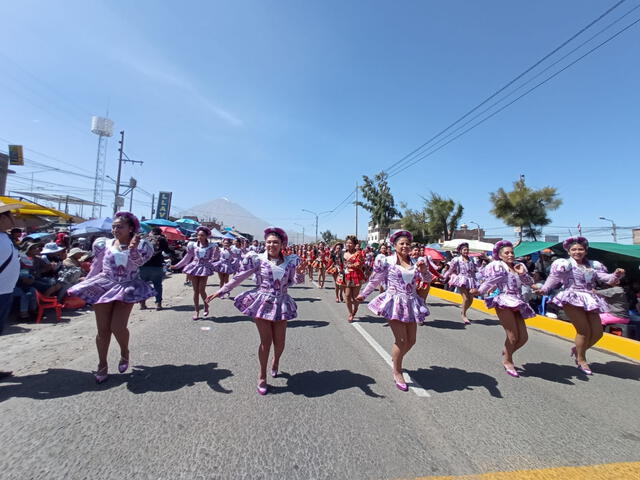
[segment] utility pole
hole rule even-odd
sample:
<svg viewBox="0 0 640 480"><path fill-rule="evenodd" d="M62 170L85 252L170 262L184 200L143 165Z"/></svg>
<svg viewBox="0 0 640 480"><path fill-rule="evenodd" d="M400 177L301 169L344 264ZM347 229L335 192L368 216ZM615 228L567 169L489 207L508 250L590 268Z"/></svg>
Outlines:
<svg viewBox="0 0 640 480"><path fill-rule="evenodd" d="M612 232L613 242L616 243L617 243L617 226L613 220L603 217L599 217L600 220L603 220L611 222L612 226Z"/></svg>
<svg viewBox="0 0 640 480"><path fill-rule="evenodd" d="M356 180L355 199L355 235L357 239L358 237L358 183Z"/></svg>
<svg viewBox="0 0 640 480"><path fill-rule="evenodd" d="M121 138L118 142L120 146L119 149L119 153L118 168L116 182L115 198L114 203L113 212L114 216L122 205L119 205L121 181L121 177L122 163L128 162L134 164L143 164L143 162L129 159L124 152L124 130L120 132ZM135 185L132 186L130 181L130 190L124 193L124 195L132 191ZM132 208L132 196L130 204Z"/></svg>
<svg viewBox="0 0 640 480"><path fill-rule="evenodd" d="M330 211L326 211L318 213L306 209L302 209L302 211L309 213L310 213L315 216L315 241L317 244L318 238L318 219L319 215L326 213L330 213Z"/></svg>
<svg viewBox="0 0 640 480"><path fill-rule="evenodd" d="M304 244L305 242L305 229L304 225L297 223L294 224L302 228L302 242L300 243Z"/></svg>
<svg viewBox="0 0 640 480"><path fill-rule="evenodd" d="M151 210L151 214L150 218L153 219L154 217L154 213L155 213L154 209L155 199L155 194L152 194Z"/></svg>

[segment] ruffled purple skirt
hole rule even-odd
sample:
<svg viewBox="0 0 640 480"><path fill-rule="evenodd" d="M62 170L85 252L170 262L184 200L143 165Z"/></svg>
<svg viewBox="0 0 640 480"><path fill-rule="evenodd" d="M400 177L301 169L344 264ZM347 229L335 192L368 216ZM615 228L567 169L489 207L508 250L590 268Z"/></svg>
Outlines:
<svg viewBox="0 0 640 480"><path fill-rule="evenodd" d="M293 299L287 294L280 296L276 296L270 293L255 289L243 293L237 296L234 301L235 307L243 314L253 318L259 318L273 321L290 320L297 317L297 306Z"/></svg>
<svg viewBox="0 0 640 480"><path fill-rule="evenodd" d="M460 288L463 287L468 289L477 288L478 285L475 278L469 276L457 274L452 274L449 279L448 284L451 286Z"/></svg>
<svg viewBox="0 0 640 480"><path fill-rule="evenodd" d="M183 273L194 276L212 276L215 272L213 264L208 262L206 263L191 263L184 267Z"/></svg>
<svg viewBox="0 0 640 480"><path fill-rule="evenodd" d="M599 313L605 313L610 311L609 306L603 298L590 292L568 289L560 292L550 301L561 308L566 304L569 304L587 311L596 311Z"/></svg>
<svg viewBox="0 0 640 480"><path fill-rule="evenodd" d="M156 295L155 290L144 281L138 278L127 282L117 282L108 278L105 274L102 273L85 280L75 285L68 290L68 294L80 297L88 304L100 304L118 301L126 303L136 303L147 299Z"/></svg>
<svg viewBox="0 0 640 480"><path fill-rule="evenodd" d="M236 265L228 261L218 261L213 264L213 268L215 272L218 272L228 274L233 274L237 272L237 270Z"/></svg>
<svg viewBox="0 0 640 480"><path fill-rule="evenodd" d="M486 308L494 308L498 307L500 308L519 311L523 319L535 317L536 314L529 304L515 295L504 293L499 294L499 295L485 299Z"/></svg>
<svg viewBox="0 0 640 480"><path fill-rule="evenodd" d="M395 293L383 292L371 301L368 305L369 310L378 315L389 320L397 320L409 323L423 323L425 319L430 313L425 303L419 296Z"/></svg>

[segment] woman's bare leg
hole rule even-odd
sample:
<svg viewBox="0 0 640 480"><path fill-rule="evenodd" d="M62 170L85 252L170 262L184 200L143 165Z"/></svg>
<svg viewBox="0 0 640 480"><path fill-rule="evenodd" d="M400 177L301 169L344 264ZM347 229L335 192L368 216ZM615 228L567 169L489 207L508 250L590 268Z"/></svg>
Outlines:
<svg viewBox="0 0 640 480"><path fill-rule="evenodd" d="M111 321L114 304L112 301L112 303L100 304L94 304L94 310L96 317L96 324L97 328L96 343L99 359L98 370L107 369L107 362L108 352L111 336Z"/></svg>

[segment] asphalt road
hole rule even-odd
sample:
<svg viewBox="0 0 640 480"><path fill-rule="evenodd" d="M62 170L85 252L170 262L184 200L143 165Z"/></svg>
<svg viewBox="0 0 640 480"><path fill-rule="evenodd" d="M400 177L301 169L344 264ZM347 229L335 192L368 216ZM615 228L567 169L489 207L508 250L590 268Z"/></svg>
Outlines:
<svg viewBox="0 0 640 480"><path fill-rule="evenodd" d="M436 475L451 475L640 460L640 365L596 350L589 357L595 376L587 378L570 361L569 342L531 329L529 344L515 357L524 372L518 380L505 375L499 359L504 334L494 317L472 311L472 326L462 327L458 307L432 297L430 322L418 328L418 342L405 361L407 372L416 383L410 392L397 391L389 367L374 345L390 352L392 337L389 327L361 305L358 327L346 323L346 306L334 302L332 289L320 290L308 283L290 290L298 304L299 318L289 323L281 377L269 381L272 390L264 398L256 394L258 336L253 323L238 313L230 300L215 300L213 318L192 322L188 289L178 274L166 282L169 310L136 312L131 326L133 370L97 387L90 373L97 361L91 337L78 337L56 344L59 355L45 365L38 365L39 348L32 348L33 365L12 380L0 383L0 478L5 479L208 479L212 478L309 479L381 479ZM110 362L115 367L119 356L113 342ZM91 330L91 316L81 321Z"/></svg>

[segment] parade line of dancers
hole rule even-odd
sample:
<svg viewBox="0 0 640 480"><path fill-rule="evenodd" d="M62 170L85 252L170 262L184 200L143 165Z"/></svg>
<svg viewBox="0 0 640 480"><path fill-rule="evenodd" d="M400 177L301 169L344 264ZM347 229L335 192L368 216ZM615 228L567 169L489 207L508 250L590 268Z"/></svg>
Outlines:
<svg viewBox="0 0 640 480"><path fill-rule="evenodd" d="M264 232L264 246L255 240L248 248L239 240L233 245L225 238L220 246L210 240L210 229L198 227L196 240L188 244L186 256L172 269L182 269L189 277L193 288L194 320L208 315L210 302L229 295L232 290L250 277L255 278L255 287L235 297L234 306L256 324L260 339L258 357L260 366L257 391L261 396L268 393L267 372L272 346L273 357L269 370L272 377L278 376L281 356L285 347L287 321L297 317L297 305L287 291L289 286L304 282L307 275L314 281L314 273L318 273L318 286L323 288L327 272L334 277L336 302L345 302L348 311L347 322L354 322L360 305L372 292L378 295L368 303L369 310L388 321L394 337L392 349L392 376L398 390L407 391L402 366L404 357L415 344L418 324L422 324L430 313L425 301L432 279L439 274L428 256L422 256L410 232L402 230L392 234L389 245L382 245L378 255L361 250L356 236L348 236L344 244L338 242L331 248L321 242L316 247L290 246L284 229L269 226ZM99 238L93 244L94 260L87 278L71 288L69 293L80 297L93 307L96 316L97 332L96 340L99 362L95 377L99 384L108 379L107 356L112 333L120 348L119 373L127 372L130 364L128 321L133 305L155 295L154 289L139 277L139 269L154 253L154 249L139 233L139 220L130 212L117 212L112 225L113 239ZM469 244L462 243L443 280L459 290L463 298L461 311L463 322L470 323L466 315L474 296L492 294L485 299L487 307L494 308L506 335L501 357L505 373L513 377L520 377L512 356L528 341L525 319L536 315L522 296L522 285L532 285L533 281L524 265L515 260L514 247L509 241L500 241L494 247L491 261L479 271L469 256ZM588 241L582 237L572 237L562 243L570 258L556 260L545 283L533 289L544 296L559 285L563 288L551 301L564 309L576 329L575 346L570 350L578 368L583 374L592 375L585 354L603 335L599 314L609 311L606 302L594 292L596 281L615 286L624 275L624 270L618 268L610 275L602 264L587 259ZM220 280L220 289L207 297L205 290L208 277L217 272Z"/></svg>

